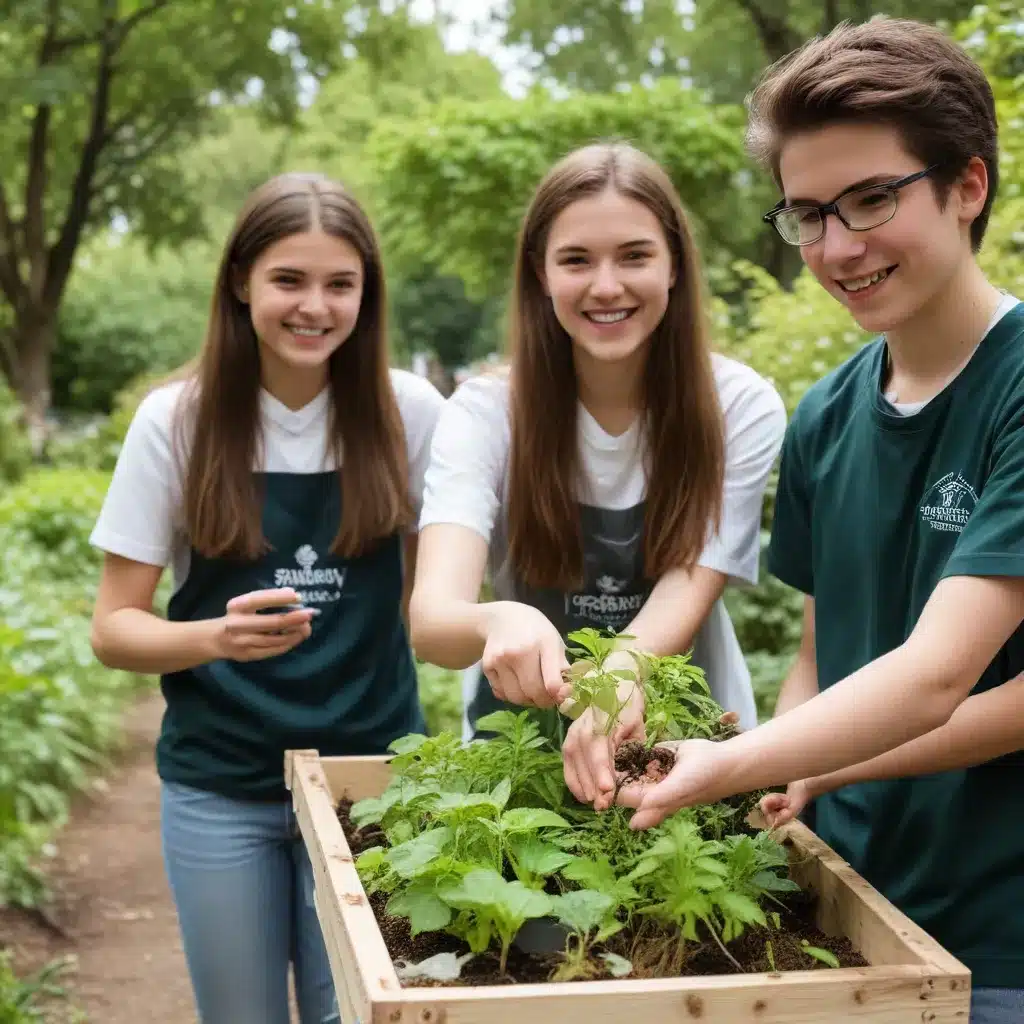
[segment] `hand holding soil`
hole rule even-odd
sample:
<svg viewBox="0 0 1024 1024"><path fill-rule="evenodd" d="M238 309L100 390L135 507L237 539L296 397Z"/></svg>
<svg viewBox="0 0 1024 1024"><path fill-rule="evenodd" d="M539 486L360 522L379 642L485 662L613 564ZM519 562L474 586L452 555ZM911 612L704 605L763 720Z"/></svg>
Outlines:
<svg viewBox="0 0 1024 1024"><path fill-rule="evenodd" d="M731 755L728 743L699 739L681 741L665 741L644 752L644 774L625 782L617 792L615 803L637 809L630 821L630 829L639 830L656 826L679 809L700 804L712 803L732 794L727 784L723 785L731 770ZM624 764L622 768L617 757L616 769L628 772L627 778L636 773L635 766ZM665 775L668 758L662 752L667 752L676 759Z"/></svg>
<svg viewBox="0 0 1024 1024"><path fill-rule="evenodd" d="M494 617L489 628L482 659L482 671L497 699L515 704L543 708L553 707L567 697L570 689L562 677L562 671L568 666L563 641L555 627L541 612L527 605L513 602L495 603Z"/></svg>
<svg viewBox="0 0 1024 1024"><path fill-rule="evenodd" d="M644 743L646 736L644 721L645 702L643 688L627 678L617 687L617 701L621 707L614 728L608 729L609 714L592 704L570 725L562 749L566 784L577 800L593 804L595 812L605 810L613 804L616 786L614 764L617 752L622 744L630 742ZM602 671L635 670L636 665L633 655L626 650L610 654L603 662Z"/></svg>
<svg viewBox="0 0 1024 1024"><path fill-rule="evenodd" d="M311 632L310 622L314 613L312 609L296 606L300 600L299 596L292 588L274 588L239 595L228 602L225 616L214 621L215 632L213 641L214 657L237 661L251 661L264 660L286 653L307 638Z"/></svg>

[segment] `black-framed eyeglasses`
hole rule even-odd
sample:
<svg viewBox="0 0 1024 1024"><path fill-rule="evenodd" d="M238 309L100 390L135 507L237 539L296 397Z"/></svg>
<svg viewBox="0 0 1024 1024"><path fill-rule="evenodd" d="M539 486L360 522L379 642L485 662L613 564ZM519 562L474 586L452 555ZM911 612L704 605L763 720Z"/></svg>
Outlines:
<svg viewBox="0 0 1024 1024"><path fill-rule="evenodd" d="M819 240L825 233L827 215L833 213L851 231L865 231L880 226L893 218L897 209L897 198L899 190L925 177L935 171L939 165L933 164L925 169L896 180L854 189L827 204L786 206L783 199L763 217L764 221L772 224L783 240L792 245L803 246Z"/></svg>

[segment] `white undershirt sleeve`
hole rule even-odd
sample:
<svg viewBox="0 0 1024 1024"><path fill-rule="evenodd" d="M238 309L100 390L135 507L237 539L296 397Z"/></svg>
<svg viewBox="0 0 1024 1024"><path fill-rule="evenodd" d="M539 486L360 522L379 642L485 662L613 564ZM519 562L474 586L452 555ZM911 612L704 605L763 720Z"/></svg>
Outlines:
<svg viewBox="0 0 1024 1024"><path fill-rule="evenodd" d="M426 472L429 464L432 439L441 411L445 403L443 396L429 380L407 371L393 369L391 373L394 389L402 418L406 436L408 456L409 486L414 512L418 519L422 507ZM410 532L415 532L415 525Z"/></svg>
<svg viewBox="0 0 1024 1024"><path fill-rule="evenodd" d="M711 536L697 564L725 573L734 580L755 584L758 578L761 522L764 493L771 470L780 452L786 424L785 407L778 393L767 381L748 370L728 382L721 392L726 434L726 460L722 514L719 531Z"/></svg>
<svg viewBox="0 0 1024 1024"><path fill-rule="evenodd" d="M99 549L139 562L165 567L171 561L175 528L175 511L180 500L181 487L172 450L171 423L175 402L181 391L181 386L170 385L153 392L142 401L127 431L98 520L89 541Z"/></svg>
<svg viewBox="0 0 1024 1024"><path fill-rule="evenodd" d="M510 434L508 415L507 381L499 377L481 377L464 382L446 402L433 436L430 462L426 475L423 507L420 519L420 530L432 524L445 523L464 526L475 531L489 543L501 502Z"/></svg>

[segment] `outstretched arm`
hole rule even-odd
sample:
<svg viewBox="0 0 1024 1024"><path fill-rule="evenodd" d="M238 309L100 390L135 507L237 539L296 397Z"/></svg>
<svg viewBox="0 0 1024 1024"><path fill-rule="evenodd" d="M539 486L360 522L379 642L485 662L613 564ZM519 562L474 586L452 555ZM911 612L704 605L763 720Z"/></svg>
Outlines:
<svg viewBox="0 0 1024 1024"><path fill-rule="evenodd" d="M633 823L638 829L658 822L679 807L722 799L726 796L829 774L861 764L946 726L983 672L1024 618L1024 577L949 577L936 587L911 635L902 645L846 677L815 697L750 732L718 744L687 744L679 747L677 766L664 782L645 790L619 794L639 809Z"/></svg>

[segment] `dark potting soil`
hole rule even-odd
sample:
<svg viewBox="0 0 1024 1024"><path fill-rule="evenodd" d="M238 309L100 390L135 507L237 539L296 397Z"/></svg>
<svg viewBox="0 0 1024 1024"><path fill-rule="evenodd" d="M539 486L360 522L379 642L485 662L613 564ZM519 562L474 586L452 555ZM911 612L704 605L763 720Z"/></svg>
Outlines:
<svg viewBox="0 0 1024 1024"><path fill-rule="evenodd" d="M842 967L868 967L868 963L848 939L824 934L815 924L816 897L810 892L780 893L780 928L768 932L753 928L725 947L746 973L801 970L832 969L801 950L801 940L834 954ZM646 922L634 930L625 929L603 944L592 947L590 959L596 970L583 980L606 980L614 978L598 954L609 951L633 962L632 978L738 975L737 967L715 942L685 943L681 959L678 953L677 932ZM505 973L501 974L497 947L477 955L463 965L460 978L454 982L410 981L406 987L466 986L548 982L565 958L559 953L527 953L513 945L509 951ZM408 920L386 914L387 896L377 893L368 897L392 960L416 963L444 951L464 955L469 948L458 938L439 931L411 936ZM386 845L384 834L376 825L358 831L349 819L351 801L341 801L336 812L354 856L374 846ZM646 750L643 772L647 770L651 752Z"/></svg>

